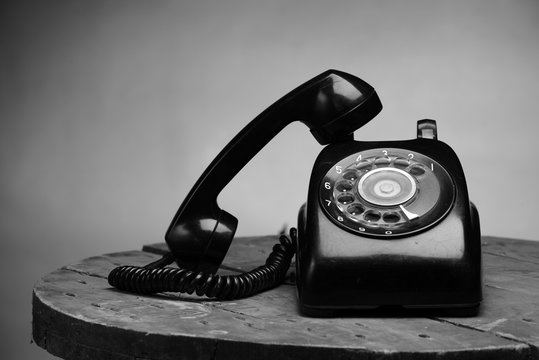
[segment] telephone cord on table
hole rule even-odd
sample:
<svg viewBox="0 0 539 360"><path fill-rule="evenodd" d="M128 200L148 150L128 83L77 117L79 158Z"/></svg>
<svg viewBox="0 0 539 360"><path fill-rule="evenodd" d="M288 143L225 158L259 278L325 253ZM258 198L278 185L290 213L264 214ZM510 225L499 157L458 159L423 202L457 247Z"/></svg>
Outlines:
<svg viewBox="0 0 539 360"><path fill-rule="evenodd" d="M108 277L109 284L117 289L140 294L150 294L162 292L177 292L190 294L195 293L200 296L204 296L221 300L229 300L247 297L276 286L283 282L295 252L297 239L297 232L296 228L290 228L290 238L283 234L279 237L279 243L275 244L264 265L242 274L236 275L219 275L211 273L199 272L182 268L166 267L175 261L174 255L170 253L165 254L162 258L143 267L135 266L120 266L112 270Z"/></svg>

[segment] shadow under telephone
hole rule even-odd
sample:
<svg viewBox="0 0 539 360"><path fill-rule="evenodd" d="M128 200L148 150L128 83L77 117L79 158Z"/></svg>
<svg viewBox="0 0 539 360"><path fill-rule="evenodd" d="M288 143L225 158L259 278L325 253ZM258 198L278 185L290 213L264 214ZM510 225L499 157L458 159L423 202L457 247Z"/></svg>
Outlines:
<svg viewBox="0 0 539 360"><path fill-rule="evenodd" d="M460 309L472 315L477 313L482 298L481 279L481 242L478 211L469 200L463 171L456 154L447 144L437 140L436 122L432 120L417 121L417 139L394 141L365 142L353 140L353 132L374 118L383 108L372 86L355 76L336 70L328 70L296 88L269 107L242 129L209 165L188 194L170 224L165 237L170 253L145 267L121 266L111 271L108 280L111 285L122 290L145 294L169 291L189 293L225 300L246 297L275 286L283 281L292 259L296 253L296 283L300 308L304 314L317 314L336 310L367 309L385 307ZM217 196L235 175L275 136L286 126L296 120L303 122L320 144L327 145L316 159L309 184L307 202L300 208L297 229L290 230L290 237L282 236L264 265L243 274L226 276L216 274L234 236L238 220L216 204ZM167 267L175 261L179 267Z"/></svg>

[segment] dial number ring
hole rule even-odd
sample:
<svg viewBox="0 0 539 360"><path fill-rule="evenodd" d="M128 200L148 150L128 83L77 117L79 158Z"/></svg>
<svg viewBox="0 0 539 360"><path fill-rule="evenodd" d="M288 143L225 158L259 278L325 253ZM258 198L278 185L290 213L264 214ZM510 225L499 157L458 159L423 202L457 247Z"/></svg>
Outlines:
<svg viewBox="0 0 539 360"><path fill-rule="evenodd" d="M451 177L441 165L430 157L404 149L392 148L380 148L359 152L342 159L330 169L322 179L319 194L320 202L327 216L339 226L355 233L370 236L387 238L407 235L428 228L440 220L449 212L455 198L455 189Z"/></svg>

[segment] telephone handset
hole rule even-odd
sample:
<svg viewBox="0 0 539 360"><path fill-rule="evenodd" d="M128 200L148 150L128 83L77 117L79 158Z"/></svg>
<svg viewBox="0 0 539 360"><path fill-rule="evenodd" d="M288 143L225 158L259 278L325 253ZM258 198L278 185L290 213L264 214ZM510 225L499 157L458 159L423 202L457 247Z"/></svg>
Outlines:
<svg viewBox="0 0 539 360"><path fill-rule="evenodd" d="M437 140L435 121L429 120L418 121L418 139L405 141L361 142L353 141L353 132L375 117L383 108L374 89L361 79L342 71L328 70L293 90L268 108L242 129L217 156L203 173L180 206L165 235L170 252L161 259L144 267L121 266L109 273L109 283L119 289L141 293L176 291L227 299L249 296L283 282L293 256L297 251L297 283L300 306L305 313L340 309L367 308L388 305L416 307L458 307L476 309L481 299L480 235L477 211L468 199L464 176L458 159L449 146ZM300 210L297 233L293 228L289 237L283 235L264 265L245 274L225 276L215 274L227 251L235 233L238 219L218 207L216 200L221 191L252 157L286 126L297 119L306 124L317 141L325 147L313 167L307 202ZM179 268L164 267L175 261Z"/></svg>

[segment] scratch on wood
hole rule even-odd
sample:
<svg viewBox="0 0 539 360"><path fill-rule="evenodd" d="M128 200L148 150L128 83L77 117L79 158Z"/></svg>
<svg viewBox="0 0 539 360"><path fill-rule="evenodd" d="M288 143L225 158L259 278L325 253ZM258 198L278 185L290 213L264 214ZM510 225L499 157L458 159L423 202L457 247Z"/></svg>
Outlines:
<svg viewBox="0 0 539 360"><path fill-rule="evenodd" d="M214 341L213 351L211 356L211 360L216 360L217 358L218 345L218 341Z"/></svg>
<svg viewBox="0 0 539 360"><path fill-rule="evenodd" d="M60 269L70 271L83 275L100 278L103 279L107 279L107 277L99 274L87 272L88 271L83 271L73 268L72 267L68 265L69 266L64 266Z"/></svg>
<svg viewBox="0 0 539 360"><path fill-rule="evenodd" d="M536 348L535 345L528 342L524 340L518 338L511 334L501 332L497 331L494 331L493 334L501 338L508 340L514 341L519 344L519 348L527 349L527 350ZM450 324L459 327L477 331L482 332L489 332L481 328L486 325L480 327L476 327L462 324L445 319L437 318L429 318L432 320ZM508 319L502 319L505 321Z"/></svg>
<svg viewBox="0 0 539 360"><path fill-rule="evenodd" d="M500 324L508 320L504 318L501 319L498 319L492 322L478 326L478 328L485 331L489 331L491 330Z"/></svg>
<svg viewBox="0 0 539 360"><path fill-rule="evenodd" d="M509 255L508 255L504 252L498 252L500 253L488 251L483 251L484 254L487 254L500 257L504 257L509 259L514 260L521 262L531 263L532 264L536 264L536 262L531 260L521 258Z"/></svg>

